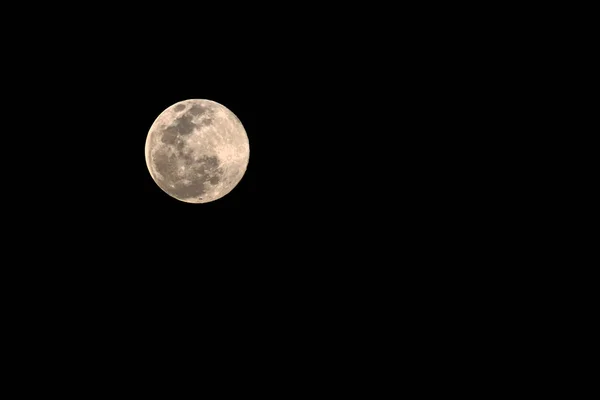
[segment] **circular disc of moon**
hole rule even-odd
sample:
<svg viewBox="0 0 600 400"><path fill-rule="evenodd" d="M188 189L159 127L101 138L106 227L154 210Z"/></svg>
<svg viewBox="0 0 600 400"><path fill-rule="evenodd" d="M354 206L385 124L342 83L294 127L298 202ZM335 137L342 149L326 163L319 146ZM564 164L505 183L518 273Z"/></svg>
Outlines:
<svg viewBox="0 0 600 400"><path fill-rule="evenodd" d="M246 132L239 119L226 107L213 101L201 99L190 99L173 104L161 113L154 122L147 136L145 150L146 164L153 179L162 190L174 198L187 203L206 203L219 199L231 192L244 176L249 160L249 142Z"/></svg>

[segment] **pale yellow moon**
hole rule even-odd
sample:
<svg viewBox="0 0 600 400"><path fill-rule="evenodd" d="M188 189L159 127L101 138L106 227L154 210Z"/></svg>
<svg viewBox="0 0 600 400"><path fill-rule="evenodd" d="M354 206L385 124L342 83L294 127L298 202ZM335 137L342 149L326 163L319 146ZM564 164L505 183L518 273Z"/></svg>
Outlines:
<svg viewBox="0 0 600 400"><path fill-rule="evenodd" d="M189 99L173 104L162 112L153 123L147 136L145 148L146 163L151 176L160 189L175 199L189 203L207 203L221 198L231 192L241 180L245 173L249 160L249 143L247 134L241 122L228 108L214 101L202 99Z"/></svg>

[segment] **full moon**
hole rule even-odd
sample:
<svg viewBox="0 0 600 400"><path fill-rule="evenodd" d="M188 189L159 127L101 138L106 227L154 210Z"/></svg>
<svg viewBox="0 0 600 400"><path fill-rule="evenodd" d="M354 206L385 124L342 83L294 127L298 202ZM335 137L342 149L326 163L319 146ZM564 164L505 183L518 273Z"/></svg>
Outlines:
<svg viewBox="0 0 600 400"><path fill-rule="evenodd" d="M214 101L201 99L189 99L173 104L162 112L153 123L147 135L145 150L146 163L151 176L157 185L169 195L178 200L189 203L207 203L221 198L231 192L244 176L249 160L249 141L245 130L239 119L228 108Z"/></svg>

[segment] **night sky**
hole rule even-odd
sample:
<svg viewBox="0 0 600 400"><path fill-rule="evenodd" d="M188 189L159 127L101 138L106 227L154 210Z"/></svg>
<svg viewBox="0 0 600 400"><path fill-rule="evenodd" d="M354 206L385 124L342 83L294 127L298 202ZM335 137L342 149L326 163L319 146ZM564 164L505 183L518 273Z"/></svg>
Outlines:
<svg viewBox="0 0 600 400"><path fill-rule="evenodd" d="M6 78L15 89L11 120L17 127L4 137L8 163L5 228L15 245L14 282L49 301L59 297L83 316L99 310L110 311L135 327L195 320L212 313L211 322L233 315L236 321L270 323L292 331L298 318L340 326L363 317L368 325L396 318L399 302L413 311L435 298L428 294L454 290L448 281L467 282L471 274L453 266L486 262L478 254L505 254L486 250L496 244L484 233L510 217L509 206L520 202L518 195L500 189L507 182L497 177L503 163L490 162L506 138L502 115L512 115L514 101L491 107L484 94L504 90L508 84L486 69L495 62L483 54L481 43L468 44L473 32L455 36L442 11L433 19L431 10L418 14L355 11L353 16L344 12L264 10L261 18L232 17L233 10L210 15L209 11L162 7L147 12L92 12L63 24L48 21L48 28L9 43ZM226 197L206 204L186 204L167 195L152 181L144 156L146 136L157 115L177 101L195 98L212 100L227 106L241 121L249 138L250 158L244 178ZM508 206L491 206L497 200Z"/></svg>

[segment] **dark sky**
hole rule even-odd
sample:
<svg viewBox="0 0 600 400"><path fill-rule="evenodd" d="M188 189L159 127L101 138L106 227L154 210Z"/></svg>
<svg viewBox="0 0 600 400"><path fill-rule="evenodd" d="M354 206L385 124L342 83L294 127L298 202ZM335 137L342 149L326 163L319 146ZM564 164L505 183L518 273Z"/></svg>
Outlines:
<svg viewBox="0 0 600 400"><path fill-rule="evenodd" d="M488 215L484 203L501 192L480 186L492 177L480 168L491 147L480 135L483 115L489 112L481 95L488 82L480 44L465 45L469 32L449 36L447 26L432 22L427 12L420 22L405 14L347 15L289 11L272 18L273 9L258 19L240 17L241 21L178 9L181 20L162 15L107 13L107 18L78 18L40 30L38 34L12 43L14 55L8 62L12 72L6 75L15 84L16 133L7 138L17 147L32 142L37 163L23 163L17 151L13 169L22 166L11 178L15 214L22 217L13 232L13 239L40 242L40 248L23 256L32 260L42 253L45 261L60 264L59 270L37 269L38 278L71 281L80 274L84 285L117 285L175 297L193 294L195 287L226 294L276 290L275 297L301 293L304 287L317 297L333 287L343 291L387 293L385 287L394 282L391 275L421 273L415 263L429 264L469 245ZM244 178L230 194L215 202L197 205L180 202L161 192L148 173L144 156L145 136L156 117L174 102L192 98L210 99L229 107L243 123L250 142L250 161ZM464 215L480 208L483 213L466 233ZM458 246L450 245L464 234L469 237ZM400 271L395 266L412 265Z"/></svg>
<svg viewBox="0 0 600 400"><path fill-rule="evenodd" d="M422 3L422 11L391 3L390 10L351 1L331 8L288 2L266 5L221 2L197 4L148 2L130 9L97 4L23 4L27 12L6 11L2 46L2 139L1 290L5 348L17 354L9 370L28 378L18 389L53 388L21 371L37 370L65 388L95 378L86 388L96 391L115 381L132 382L136 390L168 384L169 396L188 381L205 394L206 370L224 381L218 393L235 385L246 392L280 383L295 392L314 381L333 382L335 392L364 383L369 399L384 379L397 383L396 360L431 383L428 370L455 370L455 360L469 362L463 349L474 348L476 367L490 348L512 349L507 337L520 341L526 325L514 315L536 316L547 296L538 296L532 288L547 287L541 280L547 272L529 272L529 265L547 270L535 246L536 226L553 223L553 211L536 220L541 205L529 198L545 165L524 172L518 160L541 151L524 140L535 125L520 124L519 116L532 112L531 79L539 72L523 61L539 41L531 41L517 58L503 56L518 47L505 37L516 28L503 18L495 28L491 15L479 11L476 19L453 4ZM249 138L250 158L246 174L233 192L208 204L185 204L163 193L150 177L144 155L146 136L157 115L174 103L191 98L209 99L227 106L242 121ZM522 293L531 293L533 307L523 307ZM166 381L164 371L177 374L177 384ZM232 368L248 379L246 383L230 373ZM412 351L417 362L406 361Z"/></svg>

